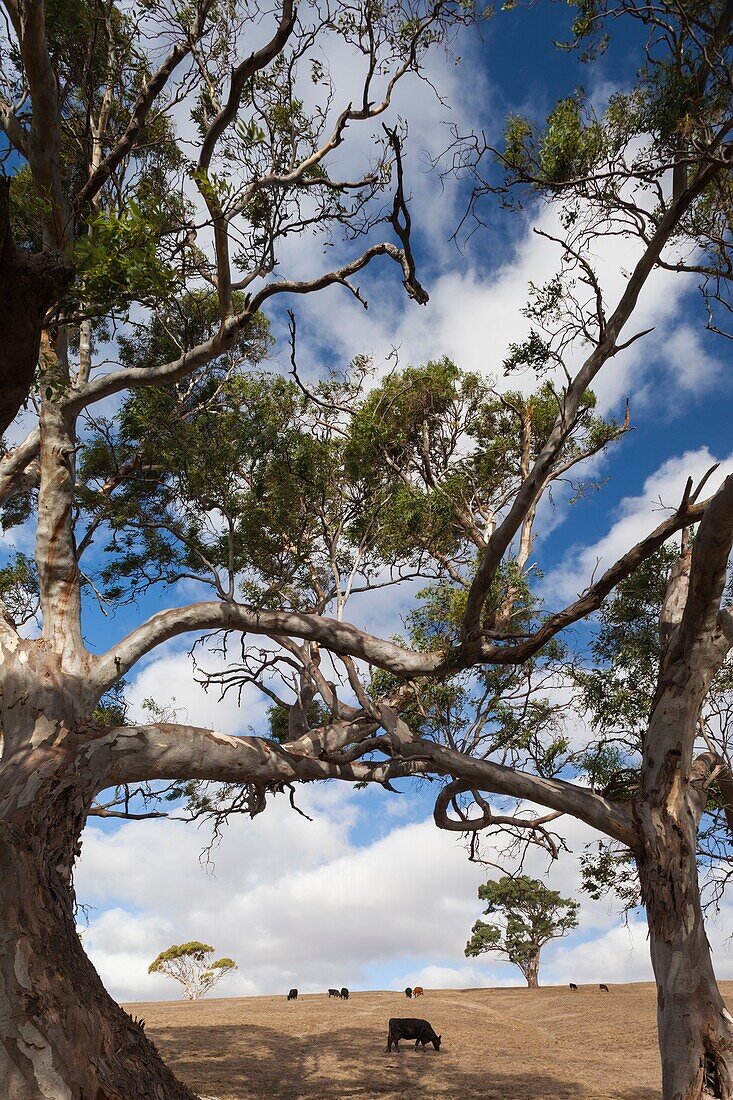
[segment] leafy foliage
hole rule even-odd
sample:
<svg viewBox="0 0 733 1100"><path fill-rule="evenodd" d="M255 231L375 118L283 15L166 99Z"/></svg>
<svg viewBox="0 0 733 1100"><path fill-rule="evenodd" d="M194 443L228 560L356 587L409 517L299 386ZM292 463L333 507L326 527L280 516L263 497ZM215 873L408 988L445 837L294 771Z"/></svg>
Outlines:
<svg viewBox="0 0 733 1100"><path fill-rule="evenodd" d="M503 955L520 968L530 984L536 984L541 948L552 939L563 937L578 925L579 904L571 899L562 898L559 892L550 890L540 881L525 875L515 877L504 876L497 881L490 880L478 888L479 899L486 902L485 915L498 915L502 919L500 925L477 920L472 929L472 935L465 948L466 957L475 957L488 952L495 952Z"/></svg>
<svg viewBox="0 0 733 1100"><path fill-rule="evenodd" d="M171 946L159 954L148 968L148 973L162 973L181 984L185 996L190 1000L195 1000L209 991L226 975L237 968L235 962L226 956L212 962L213 947L200 941L191 941L183 944Z"/></svg>
<svg viewBox="0 0 733 1100"><path fill-rule="evenodd" d="M641 769L644 735L655 694L661 656L660 618L670 573L679 558L679 549L672 545L663 547L620 584L598 614L598 624L590 647L591 667L576 666L572 674L581 691L581 707L590 718L596 736L575 759L580 772L593 787L614 800L628 801L640 795L642 782ZM589 845L581 859L583 887L594 899L614 893L627 911L639 904L639 888L635 862L628 852L603 839ZM706 876L704 882L714 897L718 897L719 871L730 859L728 835L717 793L711 789L700 829L699 863ZM701 724L710 739L724 746L729 738L733 688L730 665L725 664L716 676L702 710Z"/></svg>
<svg viewBox="0 0 733 1100"><path fill-rule="evenodd" d="M17 552L9 564L0 569L0 598L12 622L19 626L25 624L37 615L39 608L39 588L37 571L35 562L22 552Z"/></svg>

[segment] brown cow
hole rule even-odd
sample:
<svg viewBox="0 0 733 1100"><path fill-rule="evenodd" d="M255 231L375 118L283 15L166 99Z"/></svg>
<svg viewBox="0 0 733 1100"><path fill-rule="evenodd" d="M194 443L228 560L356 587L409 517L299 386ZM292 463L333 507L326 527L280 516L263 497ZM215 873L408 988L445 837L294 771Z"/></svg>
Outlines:
<svg viewBox="0 0 733 1100"><path fill-rule="evenodd" d="M413 992L413 998L419 997L424 995L424 991L423 987L414 987Z"/></svg>

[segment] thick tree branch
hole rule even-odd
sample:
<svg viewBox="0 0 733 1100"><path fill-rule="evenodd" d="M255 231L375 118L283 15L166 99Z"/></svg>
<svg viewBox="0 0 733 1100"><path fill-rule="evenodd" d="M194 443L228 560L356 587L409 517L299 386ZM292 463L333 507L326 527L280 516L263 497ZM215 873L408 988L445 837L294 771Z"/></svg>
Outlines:
<svg viewBox="0 0 733 1100"><path fill-rule="evenodd" d="M13 497L18 491L27 470L38 458L40 451L40 427L36 426L29 433L25 440L8 453L0 462L0 506Z"/></svg>
<svg viewBox="0 0 733 1100"><path fill-rule="evenodd" d="M694 761L691 769L690 778L692 790L692 799L698 824L708 805L710 787L717 785L723 804L723 811L731 840L733 840L733 774L727 761L719 752L711 750L700 754Z"/></svg>
<svg viewBox="0 0 733 1100"><path fill-rule="evenodd" d="M439 651L423 653L415 652L369 634L350 624L323 616L296 612L259 610L232 603L205 602L157 613L98 659L95 677L100 692L111 686L147 653L164 642L186 633L207 630L235 630L274 638L289 636L315 641L334 653L350 655L399 675L435 674L447 670L446 653Z"/></svg>
<svg viewBox="0 0 733 1100"><path fill-rule="evenodd" d="M651 803L663 804L676 803L685 796L692 773L694 747L702 704L713 679L731 648L720 603L726 579L728 561L733 541L733 475L730 475L706 507L698 531L691 557L687 596L679 625L674 629L662 658L657 689L653 703L644 748L642 790Z"/></svg>
<svg viewBox="0 0 733 1100"><path fill-rule="evenodd" d="M560 851L558 840L545 826L563 816L563 811L556 810L539 817L522 817L517 814L511 815L496 814L480 793L459 780L453 780L442 789L435 803L433 817L436 825L442 830L456 832L463 834L475 834L485 829L502 828L512 831L514 836L525 831L531 843L535 843L546 849L556 859ZM469 817L457 803L458 796L469 792L482 811L479 816ZM449 810L452 804L458 817L449 817Z"/></svg>
<svg viewBox="0 0 733 1100"><path fill-rule="evenodd" d="M700 519L708 502L693 502L687 494L679 509L612 566L575 602L549 618L535 634L515 645L496 645L485 639L460 645L451 650L414 651L372 635L351 624L319 615L296 612L259 610L239 604L222 602L204 602L161 612L151 617L96 660L95 680L100 694L128 672L143 656L170 639L191 632L217 629L238 631L275 638L287 636L313 641L334 653L354 657L399 676L410 677L443 675L477 663L519 664L536 653L561 630L598 609L609 592L680 529Z"/></svg>
<svg viewBox="0 0 733 1100"><path fill-rule="evenodd" d="M74 427L57 404L43 400L41 412L41 475L35 553L38 574L44 638L48 640L65 661L77 662L86 654L81 632L81 578L78 567L74 535L73 504L76 475L76 440Z"/></svg>
<svg viewBox="0 0 733 1100"><path fill-rule="evenodd" d="M686 493L677 511L612 565L572 603L562 610L551 615L537 632L520 644L497 647L498 653L492 654L492 660L502 663L521 663L536 653L562 630L599 609L607 595L626 577L647 560L674 534L701 519L712 498L699 503L695 498L696 494Z"/></svg>
<svg viewBox="0 0 733 1100"><path fill-rule="evenodd" d="M669 660L677 660L689 657L692 647L702 638L708 639L721 632L720 618L720 605L727 574L727 568L733 542L733 475L729 475L706 508L699 527L692 553L688 593L678 633L671 643Z"/></svg>
<svg viewBox="0 0 733 1100"><path fill-rule="evenodd" d="M202 728L183 724L161 723L152 725L126 726L107 730L88 743L81 752L97 793L109 787L151 780L206 780L231 783L251 783L265 787L297 781L304 782L334 778L355 782L387 783L391 778L418 773L423 769L420 763L367 762L335 763L290 751L292 747L257 737L233 737Z"/></svg>
<svg viewBox="0 0 733 1100"><path fill-rule="evenodd" d="M42 0L26 0L21 4L11 6L11 13L18 38L32 105L31 122L27 140L27 155L37 192L45 201L43 224L44 249L66 251L68 244L68 212L61 175L61 120L56 77L48 51L45 22L45 6Z"/></svg>
<svg viewBox="0 0 733 1100"><path fill-rule="evenodd" d="M528 801L571 816L585 822L605 834L632 848L636 846L638 838L630 809L622 804L613 802L590 790L560 779L548 779L489 761L475 758L424 739L416 739L412 743L400 745L400 758L409 761L420 761L428 765L428 770L451 776L462 783L466 789L504 795Z"/></svg>
<svg viewBox="0 0 733 1100"><path fill-rule="evenodd" d="M35 376L43 320L49 307L70 282L71 267L63 252L54 247L37 254L31 254L16 246L11 232L9 203L11 179L0 179L0 434L4 433L13 422L29 395Z"/></svg>

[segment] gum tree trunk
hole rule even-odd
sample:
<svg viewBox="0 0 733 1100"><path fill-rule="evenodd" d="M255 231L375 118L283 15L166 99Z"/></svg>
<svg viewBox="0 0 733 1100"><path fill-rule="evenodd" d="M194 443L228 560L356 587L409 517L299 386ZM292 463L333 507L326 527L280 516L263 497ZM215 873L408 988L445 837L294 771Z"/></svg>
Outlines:
<svg viewBox="0 0 733 1100"><path fill-rule="evenodd" d="M30 737L14 738L6 707L3 727L4 747L0 762L0 1094L4 1100L193 1100L193 1093L173 1077L140 1026L111 999L83 949L76 931L71 873L89 803L78 763L78 747L85 737L68 729L62 719L36 718ZM28 717L29 703L19 702L17 722Z"/></svg>
<svg viewBox="0 0 733 1100"><path fill-rule="evenodd" d="M528 963L524 971L527 982L528 988L539 988L539 983L538 979L540 963L540 954L538 950L536 954Z"/></svg>
<svg viewBox="0 0 733 1100"><path fill-rule="evenodd" d="M716 982L701 909L694 839L695 826L689 814L687 822L677 820L664 808L642 816L643 851L638 857L642 894L646 907L650 938L650 950L657 988L657 1010L664 1100L731 1100L733 1096L733 1020L726 1008Z"/></svg>

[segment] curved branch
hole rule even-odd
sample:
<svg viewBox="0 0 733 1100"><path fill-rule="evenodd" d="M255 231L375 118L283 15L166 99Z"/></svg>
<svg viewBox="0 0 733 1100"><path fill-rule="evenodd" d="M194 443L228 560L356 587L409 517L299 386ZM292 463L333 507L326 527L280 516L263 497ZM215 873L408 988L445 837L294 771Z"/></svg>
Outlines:
<svg viewBox="0 0 733 1100"><path fill-rule="evenodd" d="M89 176L75 198L73 207L77 211L94 198L115 169L133 149L146 124L153 104L182 60L192 51L192 45L200 38L211 1L207 0L200 6L196 22L189 32L187 39L175 45L152 76L144 82L133 107L127 128L114 147L103 161Z"/></svg>
<svg viewBox="0 0 733 1100"><path fill-rule="evenodd" d="M250 310L253 314L271 296L281 293L305 294L317 291L333 285L346 285L349 289L353 289L348 281L350 277L362 270L377 256L386 255L395 261L402 268L404 277L403 284L409 296L420 304L427 304L428 294L415 279L414 268L404 250L389 242L382 242L369 247L360 257L338 269L324 274L311 280L274 282L265 287L252 300Z"/></svg>
<svg viewBox="0 0 733 1100"><path fill-rule="evenodd" d="M514 646L507 646L499 649L499 655L492 655L492 660L501 663L520 663L536 653L550 640L562 630L599 609L607 595L622 581L653 555L672 535L701 520L714 497L698 503L696 496L701 484L693 494L687 489L679 507L674 514L660 524L644 539L638 543L606 570L604 574L572 603L562 610L550 616L536 633L526 640Z"/></svg>
<svg viewBox="0 0 733 1100"><path fill-rule="evenodd" d="M301 295L315 292L333 285L344 285L352 289L349 278L363 269L377 256L386 255L399 264L404 273L404 284L409 295L421 304L427 302L427 294L419 284L413 284L409 264L403 251L390 242L383 242L372 246L350 263L311 280L274 282L267 285L247 303L245 310L224 320L216 334L196 347L186 351L177 359L154 367L127 368L99 376L77 389L63 404L64 411L74 416L89 405L127 389L134 389L149 385L161 385L180 380L231 348L249 322L266 300L277 294L288 293Z"/></svg>
<svg viewBox="0 0 733 1100"><path fill-rule="evenodd" d="M479 794L463 781L453 780L442 789L436 800L433 815L436 825L443 830L465 833L478 831L498 825L542 830L542 826L565 815L562 810L555 810L541 817L523 818L512 815L496 815L488 803ZM479 817L460 816L456 819L448 816L450 805L457 796L471 792L483 811Z"/></svg>
<svg viewBox="0 0 733 1100"><path fill-rule="evenodd" d="M31 430L26 439L6 455L0 462L0 506L26 486L21 484L27 469L38 458L40 451L40 427L36 426Z"/></svg>
<svg viewBox="0 0 733 1100"><path fill-rule="evenodd" d="M578 819L633 849L638 843L637 831L629 808L621 803L613 802L587 788L559 779L548 779L489 761L475 758L424 739L417 739L411 743L401 745L400 756L407 761L421 761L428 765L428 770L451 776L462 783L465 788L510 796L535 803Z"/></svg>
<svg viewBox="0 0 733 1100"><path fill-rule="evenodd" d="M654 554L671 535L701 518L709 501L696 503L687 493L679 509L612 566L578 600L547 620L535 634L516 645L496 645L485 639L444 650L424 651L411 650L368 633L351 624L316 614L282 611L259 610L235 603L203 602L157 613L96 660L95 682L100 693L109 688L148 652L174 637L200 630L232 629L273 638L289 636L317 642L335 654L351 656L399 676L440 676L478 663L519 664L536 653L561 630L598 609L611 590L644 561Z"/></svg>
<svg viewBox="0 0 733 1100"><path fill-rule="evenodd" d="M541 817L523 818L517 815L498 815L493 812L490 805L480 794L461 781L455 780L445 786L437 798L433 813L434 821L438 828L471 836L473 846L477 832L494 827L523 831L536 834L527 838L529 842L539 845L549 852L553 859L557 859L560 852L560 842L545 826L563 816L563 811L555 810ZM468 817L457 805L455 800L458 795L470 792L482 811L479 817ZM459 814L458 818L450 818L447 811L452 803Z"/></svg>
<svg viewBox="0 0 733 1100"><path fill-rule="evenodd" d="M105 690L113 684L147 653L166 641L183 634L201 630L235 630L275 638L285 635L315 641L335 653L354 656L397 675L434 675L451 669L452 663L448 661L448 651L419 652L405 649L392 642L378 638L350 624L315 614L284 611L258 610L234 603L203 602L157 613L97 659L94 675L98 690Z"/></svg>
<svg viewBox="0 0 733 1100"><path fill-rule="evenodd" d="M269 42L232 70L228 100L210 124L203 141L199 158L199 167L208 170L216 144L226 128L236 116L247 81L257 72L266 66L281 52L293 29L297 12L293 0L283 0L282 12L277 30Z"/></svg>

